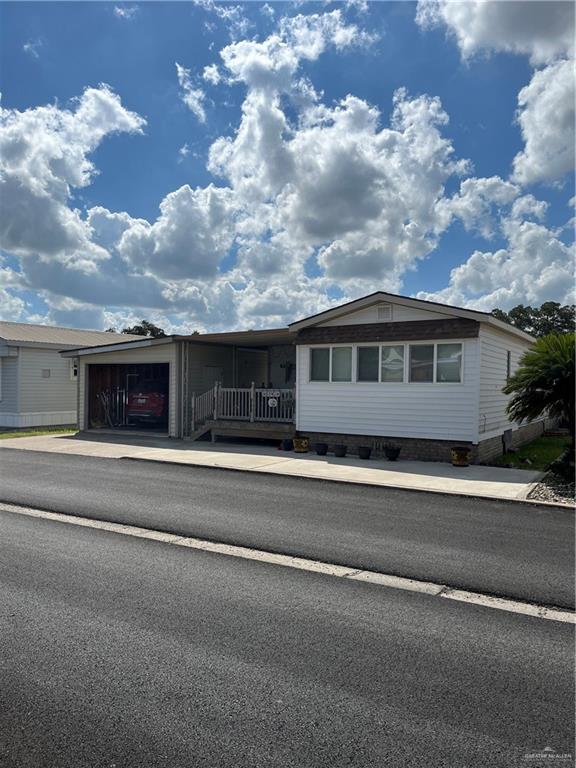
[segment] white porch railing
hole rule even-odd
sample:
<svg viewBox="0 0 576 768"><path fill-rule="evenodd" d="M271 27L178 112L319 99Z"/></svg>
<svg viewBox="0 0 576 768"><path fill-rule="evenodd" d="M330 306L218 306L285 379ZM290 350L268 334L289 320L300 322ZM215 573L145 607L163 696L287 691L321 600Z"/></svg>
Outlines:
<svg viewBox="0 0 576 768"><path fill-rule="evenodd" d="M192 431L196 430L210 419L219 420L237 420L255 422L277 422L290 423L294 421L295 399L295 393L294 389L255 388L254 384L249 388L226 388L216 384L213 388L202 394L192 396Z"/></svg>
<svg viewBox="0 0 576 768"><path fill-rule="evenodd" d="M215 393L216 387L215 387L199 395L193 394L192 397L191 410L192 430L193 432L201 426L208 420L214 417L215 399Z"/></svg>

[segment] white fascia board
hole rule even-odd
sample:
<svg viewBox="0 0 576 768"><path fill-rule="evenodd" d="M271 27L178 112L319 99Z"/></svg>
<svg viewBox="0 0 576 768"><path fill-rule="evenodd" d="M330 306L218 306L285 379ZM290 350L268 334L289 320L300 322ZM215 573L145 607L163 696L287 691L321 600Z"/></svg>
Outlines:
<svg viewBox="0 0 576 768"><path fill-rule="evenodd" d="M175 340L171 337L158 339L147 338L140 341L136 341L121 343L109 344L104 346L79 348L61 351L60 353L62 357L76 357L88 355L103 354L109 352L113 352L137 349L169 343L171 343Z"/></svg>

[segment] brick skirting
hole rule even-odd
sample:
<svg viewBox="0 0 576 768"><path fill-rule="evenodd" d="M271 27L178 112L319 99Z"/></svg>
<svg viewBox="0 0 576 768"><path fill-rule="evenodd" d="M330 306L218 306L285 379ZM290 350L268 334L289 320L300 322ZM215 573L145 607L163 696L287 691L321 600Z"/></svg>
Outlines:
<svg viewBox="0 0 576 768"><path fill-rule="evenodd" d="M547 421L541 420L525 425L513 430L511 448L517 448L541 436L545 430ZM483 440L481 439L477 447L477 460L484 463L504 454L502 434L497 436Z"/></svg>
<svg viewBox="0 0 576 768"><path fill-rule="evenodd" d="M299 435L309 437L312 448L315 442L328 443L330 453L336 443L347 445L349 455L355 455L359 446L370 446L374 457L383 457L386 444L401 447L400 459L430 461L451 462L450 448L458 446L468 446L471 450L471 463L485 463L503 454L503 439L500 435L481 441L476 445L471 442L454 440L454 441L413 438L326 433L299 431ZM512 447L516 448L535 439L543 434L546 425L545 421L538 421L513 430L512 437Z"/></svg>
<svg viewBox="0 0 576 768"><path fill-rule="evenodd" d="M466 446L471 449L473 459L475 455L475 447L469 442L456 440L452 441L412 438L405 438L312 432L299 431L299 435L308 437L313 449L314 443L321 442L328 443L330 453L335 444L343 444L347 446L349 455L355 455L359 446L368 446L372 448L373 456L378 457L384 456L384 447L389 444L401 448L400 459L427 461L440 461L447 462L451 461L450 448L457 446Z"/></svg>

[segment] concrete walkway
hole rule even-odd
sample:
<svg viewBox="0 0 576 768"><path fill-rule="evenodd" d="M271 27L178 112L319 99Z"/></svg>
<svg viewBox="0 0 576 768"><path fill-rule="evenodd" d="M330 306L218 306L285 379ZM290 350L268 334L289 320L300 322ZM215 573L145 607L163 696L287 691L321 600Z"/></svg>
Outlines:
<svg viewBox="0 0 576 768"><path fill-rule="evenodd" d="M98 435L86 434L76 435L54 435L25 437L0 440L0 449L9 448L116 459L127 458L300 477L472 496L514 500L525 498L533 483L538 480L542 473L533 471L480 466L460 468L444 463L408 461L389 462L381 459L361 460L355 457L337 458L333 456L318 457L314 453L302 454L283 452L268 446L226 443L188 442L151 437Z"/></svg>

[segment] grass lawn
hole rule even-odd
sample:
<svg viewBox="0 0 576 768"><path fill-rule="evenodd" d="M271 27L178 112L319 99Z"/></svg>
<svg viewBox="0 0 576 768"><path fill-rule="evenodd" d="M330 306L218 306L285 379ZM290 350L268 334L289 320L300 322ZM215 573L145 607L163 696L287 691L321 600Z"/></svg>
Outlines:
<svg viewBox="0 0 576 768"><path fill-rule="evenodd" d="M570 443L570 438L567 436L550 436L548 437L541 437L528 444L521 447L514 453L507 453L495 459L494 465L508 465L518 468L544 471L550 463L560 456ZM524 462L525 459L530 459L530 464Z"/></svg>
<svg viewBox="0 0 576 768"><path fill-rule="evenodd" d="M69 433L71 434L77 432L77 428L73 427L64 428L60 427L51 428L47 427L45 428L38 428L24 429L16 431L4 432L0 431L0 439L4 439L47 435L54 434L62 434Z"/></svg>

